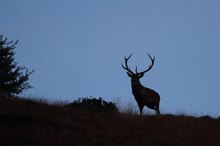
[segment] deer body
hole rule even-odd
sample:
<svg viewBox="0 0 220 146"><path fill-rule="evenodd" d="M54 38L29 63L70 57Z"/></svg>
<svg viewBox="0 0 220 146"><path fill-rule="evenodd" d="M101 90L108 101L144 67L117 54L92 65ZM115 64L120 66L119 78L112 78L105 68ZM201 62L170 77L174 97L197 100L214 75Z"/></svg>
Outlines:
<svg viewBox="0 0 220 146"><path fill-rule="evenodd" d="M142 116L142 112L145 105L146 106L151 109L153 109L158 113L156 114L160 114L159 107L160 98L159 94L155 91L149 88L147 88L141 85L142 84L137 85L133 85L133 82L132 85L132 92L138 105L140 109L140 113Z"/></svg>
<svg viewBox="0 0 220 146"><path fill-rule="evenodd" d="M150 70L152 68L154 61L149 54L148 54L152 62L152 63L147 70L138 73L136 67L136 73L132 72L129 67L128 68L127 62L131 56L132 54L127 58L125 57L125 68L122 64L122 66L127 72L128 75L131 79L131 84L132 92L139 107L140 113L141 116L144 106L146 106L151 109L155 110L157 114L160 114L159 105L160 101L160 97L158 93L155 91L149 88L144 87L140 82L140 78L142 78L146 72Z"/></svg>

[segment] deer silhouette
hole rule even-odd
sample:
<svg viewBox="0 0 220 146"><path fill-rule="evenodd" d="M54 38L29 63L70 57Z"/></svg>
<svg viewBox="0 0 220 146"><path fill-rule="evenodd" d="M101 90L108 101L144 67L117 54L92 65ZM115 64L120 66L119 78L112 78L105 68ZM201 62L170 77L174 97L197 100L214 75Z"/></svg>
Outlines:
<svg viewBox="0 0 220 146"><path fill-rule="evenodd" d="M155 91L149 88L144 87L140 82L140 78L142 78L146 72L147 72L152 69L153 65L154 65L155 57L153 59L148 53L149 58L151 59L151 63L147 69L141 72L138 72L136 66L136 73L133 72L128 66L128 61L132 55L132 53L130 56L126 58L126 55L124 58L125 62L125 66L122 64L121 64L123 68L127 71L127 75L131 78L131 84L132 92L137 103L139 107L140 113L141 116L144 106L146 106L151 109L155 110L158 115L160 115L159 105L160 103L160 95Z"/></svg>

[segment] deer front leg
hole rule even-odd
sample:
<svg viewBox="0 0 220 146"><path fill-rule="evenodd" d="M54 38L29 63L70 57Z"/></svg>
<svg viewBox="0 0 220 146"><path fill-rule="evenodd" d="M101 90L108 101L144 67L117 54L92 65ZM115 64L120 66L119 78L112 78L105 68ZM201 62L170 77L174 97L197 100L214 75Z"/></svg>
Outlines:
<svg viewBox="0 0 220 146"><path fill-rule="evenodd" d="M145 106L139 105L140 115L141 117L142 115L143 107Z"/></svg>

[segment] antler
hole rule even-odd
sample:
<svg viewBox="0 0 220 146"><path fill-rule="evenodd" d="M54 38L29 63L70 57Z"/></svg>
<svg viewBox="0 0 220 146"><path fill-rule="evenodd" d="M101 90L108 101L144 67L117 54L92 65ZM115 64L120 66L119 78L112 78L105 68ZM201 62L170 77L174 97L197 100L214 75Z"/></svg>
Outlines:
<svg viewBox="0 0 220 146"><path fill-rule="evenodd" d="M151 59L151 63L148 68L148 69L147 69L144 71L138 73L137 70L137 66L136 69L136 74L143 74L149 71L150 69L151 71L152 66L153 67L155 59L155 57L152 58L148 52L149 59L150 58Z"/></svg>
<svg viewBox="0 0 220 146"><path fill-rule="evenodd" d="M124 57L125 61L125 65L124 67L122 63L121 62L122 67L126 70L131 74L134 75L134 74L128 66L127 61L128 63L128 61L132 55L132 53L130 56L126 58L126 56Z"/></svg>

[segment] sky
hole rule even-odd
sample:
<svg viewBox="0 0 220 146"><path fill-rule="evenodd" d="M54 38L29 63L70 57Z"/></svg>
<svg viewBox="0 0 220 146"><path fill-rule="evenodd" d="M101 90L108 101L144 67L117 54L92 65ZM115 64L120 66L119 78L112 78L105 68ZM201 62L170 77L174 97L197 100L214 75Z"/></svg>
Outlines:
<svg viewBox="0 0 220 146"><path fill-rule="evenodd" d="M220 116L220 76L220 70L219 66L220 60L220 1L216 0L140 0L61 0L40 0L36 1L24 0L15 1L11 0L1 1L1 13L0 34L8 38L8 40L19 40L15 52L15 58L18 65L27 67L30 70L34 69L35 71L31 76L29 82L34 88L26 91L21 95L34 98L44 98L50 101L61 101L70 102L80 97L101 97L105 100L119 103L120 107L131 105L137 109L137 105L131 91L131 84L125 70L122 69L121 64L124 60L124 56L133 53L129 63L131 69L135 70L136 65L140 71L148 67L150 60L146 53L148 53L155 57L155 63L152 69L141 79L141 83L145 86L155 90L160 94L161 100L160 105L161 113L181 114L183 113L199 116L203 115ZM151 111L146 108L145 113Z"/></svg>

